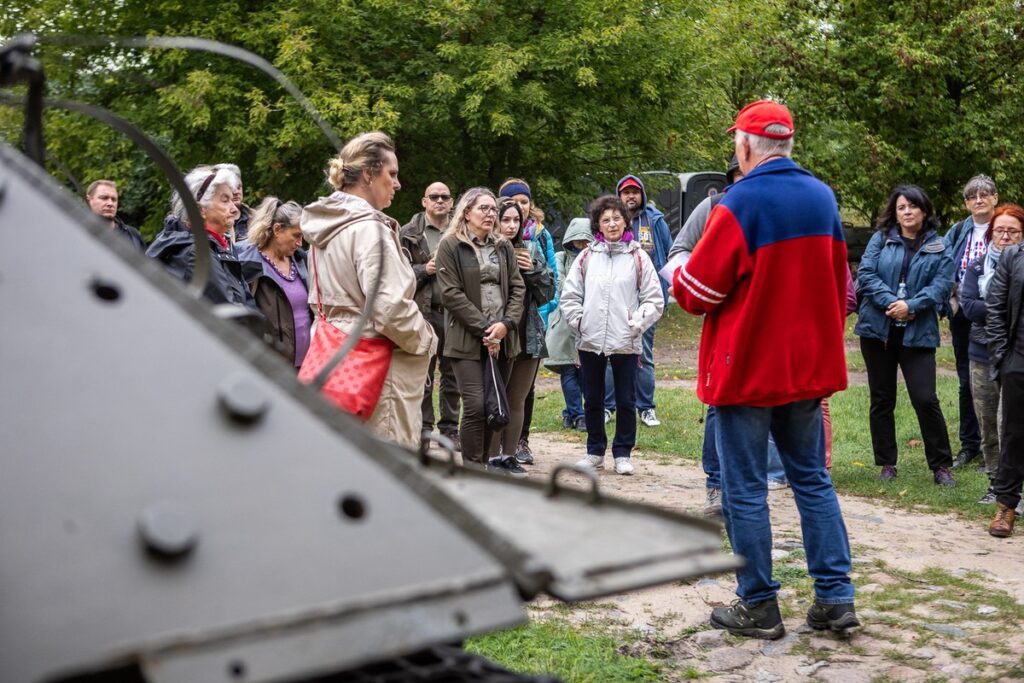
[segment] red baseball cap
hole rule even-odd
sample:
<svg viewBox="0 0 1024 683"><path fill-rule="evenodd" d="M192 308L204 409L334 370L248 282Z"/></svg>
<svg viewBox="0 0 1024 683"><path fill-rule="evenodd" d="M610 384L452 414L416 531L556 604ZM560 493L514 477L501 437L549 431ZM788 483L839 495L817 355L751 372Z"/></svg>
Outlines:
<svg viewBox="0 0 1024 683"><path fill-rule="evenodd" d="M635 187L642 190L642 186L638 180L634 178L628 178L624 180L618 188L618 192L621 193L625 188L630 187Z"/></svg>
<svg viewBox="0 0 1024 683"><path fill-rule="evenodd" d="M786 139L792 137L794 132L794 126L792 116L787 107L777 102L770 100L759 100L745 106L738 114L732 127L728 129L726 133L732 133L737 130L756 135L773 139ZM789 133L772 133L764 131L766 127L775 124L779 124L789 128Z"/></svg>

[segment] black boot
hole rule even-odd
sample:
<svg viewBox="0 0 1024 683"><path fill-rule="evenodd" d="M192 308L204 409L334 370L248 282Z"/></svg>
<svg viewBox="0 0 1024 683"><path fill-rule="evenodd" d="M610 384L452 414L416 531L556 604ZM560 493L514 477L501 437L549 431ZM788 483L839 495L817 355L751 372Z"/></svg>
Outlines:
<svg viewBox="0 0 1024 683"><path fill-rule="evenodd" d="M779 639L785 635L785 628L779 610L777 600L773 599L753 605L737 599L730 607L720 607L713 610L710 619L710 623L714 628L726 630L733 635L772 640Z"/></svg>
<svg viewBox="0 0 1024 683"><path fill-rule="evenodd" d="M856 616L854 602L828 605L815 602L809 610L807 616L807 625L816 630L824 630L828 629L839 632L861 626Z"/></svg>

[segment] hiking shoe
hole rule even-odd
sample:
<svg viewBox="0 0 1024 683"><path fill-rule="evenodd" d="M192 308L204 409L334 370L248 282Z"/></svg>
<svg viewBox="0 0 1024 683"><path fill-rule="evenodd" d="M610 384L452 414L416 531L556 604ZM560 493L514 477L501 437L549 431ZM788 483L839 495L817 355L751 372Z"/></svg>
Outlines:
<svg viewBox="0 0 1024 683"><path fill-rule="evenodd" d="M955 486L956 483L948 468L940 467L934 470L933 478L936 485L950 487Z"/></svg>
<svg viewBox="0 0 1024 683"><path fill-rule="evenodd" d="M992 487L990 486L987 491L977 502L977 504L984 505L994 504L996 501L996 495Z"/></svg>
<svg viewBox="0 0 1024 683"><path fill-rule="evenodd" d="M953 460L952 468L959 468L975 460L979 455L979 451L971 451L964 449L962 449Z"/></svg>
<svg viewBox="0 0 1024 683"><path fill-rule="evenodd" d="M534 456L529 446L528 441L524 439L519 439L518 446L515 455L515 460L522 464L534 464Z"/></svg>
<svg viewBox="0 0 1024 683"><path fill-rule="evenodd" d="M640 411L640 420L645 426L652 427L656 427L661 425L661 421L657 418L654 408Z"/></svg>
<svg viewBox="0 0 1024 683"><path fill-rule="evenodd" d="M807 624L814 630L828 630L843 632L861 625L855 614L854 602L828 605L820 603L816 601L809 610L807 614Z"/></svg>
<svg viewBox="0 0 1024 683"><path fill-rule="evenodd" d="M706 498L703 510L704 517L714 517L722 515L721 488L706 488Z"/></svg>
<svg viewBox="0 0 1024 683"><path fill-rule="evenodd" d="M585 416L580 416L575 419L574 424L574 428L578 431L587 432L587 425Z"/></svg>
<svg viewBox="0 0 1024 683"><path fill-rule="evenodd" d="M499 456L488 461L487 470L516 478L526 478L528 475L527 471L520 466L514 457L508 456Z"/></svg>
<svg viewBox="0 0 1024 683"><path fill-rule="evenodd" d="M785 628L779 610L777 600L771 599L755 605L751 605L741 600L734 601L730 607L718 607L713 610L710 619L710 624L714 628L728 631L732 635L771 640L779 639L785 635Z"/></svg>
<svg viewBox="0 0 1024 683"><path fill-rule="evenodd" d="M574 426L574 421L571 417L567 415L563 415L562 422L562 429L572 429Z"/></svg>
<svg viewBox="0 0 1024 683"><path fill-rule="evenodd" d="M892 465L887 465L881 467L880 479L883 481L889 481L894 480L897 476L897 468Z"/></svg>
<svg viewBox="0 0 1024 683"><path fill-rule="evenodd" d="M592 455L589 454L575 464L578 467L586 468L595 470L604 468L604 456Z"/></svg>
<svg viewBox="0 0 1024 683"><path fill-rule="evenodd" d="M629 457L620 457L618 458L614 458L614 468L616 473L620 475L630 475L634 474L634 467Z"/></svg>
<svg viewBox="0 0 1024 683"><path fill-rule="evenodd" d="M772 479L770 477L767 481L767 487L769 491L774 490L779 490L784 489L789 487L788 481L784 479Z"/></svg>
<svg viewBox="0 0 1024 683"><path fill-rule="evenodd" d="M611 421L613 415L611 410L605 408L604 413L604 423L607 424Z"/></svg>
<svg viewBox="0 0 1024 683"><path fill-rule="evenodd" d="M1010 508L1002 503L997 501L995 518L988 528L988 532L991 536L1003 538L1012 536L1016 514L1015 510Z"/></svg>
<svg viewBox="0 0 1024 683"><path fill-rule="evenodd" d="M461 452L461 443L459 433L458 431L450 431L446 432L442 432L442 435L446 437L452 441L454 451Z"/></svg>

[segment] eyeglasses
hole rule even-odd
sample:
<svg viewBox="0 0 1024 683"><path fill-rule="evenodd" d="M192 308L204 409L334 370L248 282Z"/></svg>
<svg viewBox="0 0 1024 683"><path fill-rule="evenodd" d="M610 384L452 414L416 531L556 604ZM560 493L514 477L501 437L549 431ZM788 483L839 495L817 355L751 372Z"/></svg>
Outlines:
<svg viewBox="0 0 1024 683"><path fill-rule="evenodd" d="M451 195L447 194L431 194L426 197L431 201L437 203L441 203L450 201L452 199Z"/></svg>
<svg viewBox="0 0 1024 683"><path fill-rule="evenodd" d="M614 217L612 218L606 218L599 221L599 226L612 226L618 224L623 224L626 222L620 217Z"/></svg>
<svg viewBox="0 0 1024 683"><path fill-rule="evenodd" d="M485 215L490 214L496 214L497 210L495 206L477 206L476 209L481 213Z"/></svg>
<svg viewBox="0 0 1024 683"><path fill-rule="evenodd" d="M992 234L997 235L1011 237L1019 237L1023 234L1021 230L994 229Z"/></svg>
<svg viewBox="0 0 1024 683"><path fill-rule="evenodd" d="M969 201L984 200L988 199L993 196L993 193L986 191L980 191L969 195L965 195L965 201Z"/></svg>

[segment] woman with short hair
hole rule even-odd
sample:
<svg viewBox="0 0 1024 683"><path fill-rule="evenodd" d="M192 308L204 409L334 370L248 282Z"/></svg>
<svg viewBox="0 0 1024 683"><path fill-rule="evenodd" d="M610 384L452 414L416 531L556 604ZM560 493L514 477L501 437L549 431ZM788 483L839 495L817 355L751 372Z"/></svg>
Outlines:
<svg viewBox="0 0 1024 683"><path fill-rule="evenodd" d="M607 448L607 437L604 416L605 375L607 365L611 365L618 411L612 448L616 474L628 475L635 471L630 458L636 439L636 377L642 345L642 333L657 321L664 308L663 293L652 262L628 229L628 211L618 196L606 195L595 200L590 209L591 227L596 240L580 254L572 265L562 291L559 306L569 326L579 332L576 343L583 378L584 408L588 434L585 457L577 465L594 469L602 469Z"/></svg>
<svg viewBox="0 0 1024 683"><path fill-rule="evenodd" d="M517 464L513 452L497 458L499 444L496 431L489 426L485 412L484 375L487 355L494 358L503 382L507 383L513 360L520 354L521 346L518 330L524 311L525 287L512 244L496 231L497 201L488 188L476 187L466 191L458 201L449 227L439 243L435 257L442 301L448 320L443 353L452 360L452 367L464 405L460 431L463 462L519 477L526 477L526 472Z"/></svg>
<svg viewBox="0 0 1024 683"><path fill-rule="evenodd" d="M411 450L419 449L422 418L420 410L428 361L436 346L436 336L414 301L415 277L400 249L397 222L384 213L401 185L398 179L398 163L392 138L379 131L356 136L330 161L326 176L335 192L305 207L300 218L301 232L310 245L311 259L310 303L323 311L325 320L347 334L358 334L365 338L387 338L394 344L390 364L377 404L366 424L379 436ZM367 303L367 293L376 290L367 324L360 329L356 326Z"/></svg>
<svg viewBox="0 0 1024 683"><path fill-rule="evenodd" d="M257 305L267 319L267 330L272 347L297 368L301 366L310 344L312 319L308 303L309 295L306 255L302 247L302 235L299 221L303 208L294 201L285 202L273 196L267 196L250 216L247 240L238 243L237 247L245 276L252 290Z"/></svg>
<svg viewBox="0 0 1024 683"><path fill-rule="evenodd" d="M210 273L203 295L211 302L243 305L253 310L257 310L254 298L243 276L234 246L228 237L239 214L238 209L232 199L238 181L236 174L227 169L201 165L189 172L184 179L199 208L210 248ZM147 255L159 261L174 275L186 281L192 280L195 261L195 246L183 200L175 190L171 202L171 214L165 222L165 226L147 250Z"/></svg>
<svg viewBox="0 0 1024 683"><path fill-rule="evenodd" d="M952 456L946 424L936 392L936 347L940 346L938 312L948 298L952 287L954 264L950 250L938 234L939 223L930 200L922 189L914 185L898 185L892 192L877 222L877 231L867 245L858 270L859 319L855 329L866 365L870 395L870 426L875 462L881 469L880 478L884 481L895 479L898 452L894 417L897 387L897 368L901 369L921 430L927 462L936 485L951 486L956 484L950 472Z"/></svg>

